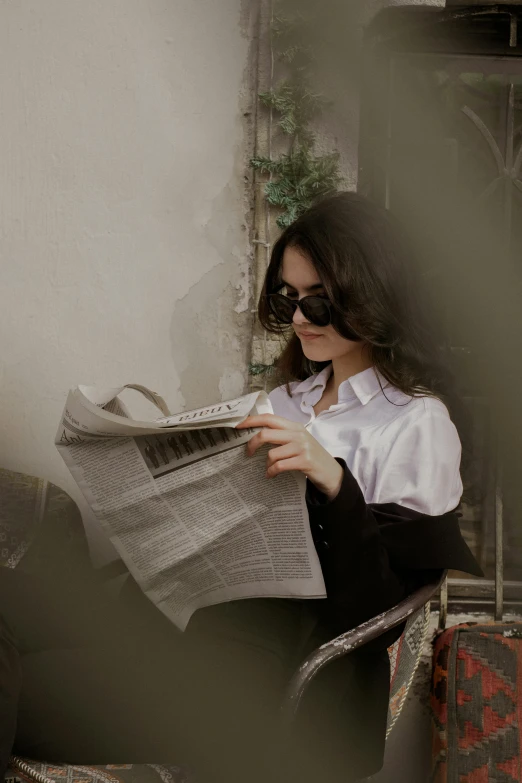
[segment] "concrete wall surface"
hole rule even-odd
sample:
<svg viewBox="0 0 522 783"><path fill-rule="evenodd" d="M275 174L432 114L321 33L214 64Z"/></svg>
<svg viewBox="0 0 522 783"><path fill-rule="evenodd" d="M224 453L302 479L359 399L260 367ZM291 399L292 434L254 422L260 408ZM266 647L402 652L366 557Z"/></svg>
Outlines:
<svg viewBox="0 0 522 783"><path fill-rule="evenodd" d="M43 476L67 489L86 512L81 497L52 444L68 389L80 383L116 386L131 382L143 383L164 396L173 411L235 396L245 391L250 347L250 193L248 167L253 135L248 119L255 90L251 83L257 5L236 0L177 0L54 0L0 3L0 168L1 350L0 361L0 466Z"/></svg>

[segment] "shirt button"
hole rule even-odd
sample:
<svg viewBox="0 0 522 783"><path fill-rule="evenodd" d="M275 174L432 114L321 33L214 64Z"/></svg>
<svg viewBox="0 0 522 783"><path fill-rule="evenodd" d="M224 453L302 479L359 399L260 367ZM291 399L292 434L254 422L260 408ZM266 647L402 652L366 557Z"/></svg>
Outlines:
<svg viewBox="0 0 522 783"><path fill-rule="evenodd" d="M324 540L318 542L318 546L324 551L326 551L330 549L330 545L325 541Z"/></svg>

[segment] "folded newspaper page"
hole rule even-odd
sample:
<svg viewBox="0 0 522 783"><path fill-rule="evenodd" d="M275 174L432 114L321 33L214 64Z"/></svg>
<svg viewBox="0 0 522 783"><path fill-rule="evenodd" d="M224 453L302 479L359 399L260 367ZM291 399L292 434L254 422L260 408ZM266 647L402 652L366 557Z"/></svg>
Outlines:
<svg viewBox="0 0 522 783"><path fill-rule="evenodd" d="M253 457L246 456L246 444L256 431L235 429L247 416L273 412L264 390L195 410L171 415L163 399L143 386L131 385L119 388L78 387L70 391L56 437L56 445L78 486L125 564L146 595L182 632L197 608L232 600L257 597L325 598L326 594L322 572L311 535L305 498L305 477L299 472L284 473L269 481L265 476L267 447L258 450ZM135 389L156 405L163 416L149 421L135 421L119 396L125 388Z"/></svg>

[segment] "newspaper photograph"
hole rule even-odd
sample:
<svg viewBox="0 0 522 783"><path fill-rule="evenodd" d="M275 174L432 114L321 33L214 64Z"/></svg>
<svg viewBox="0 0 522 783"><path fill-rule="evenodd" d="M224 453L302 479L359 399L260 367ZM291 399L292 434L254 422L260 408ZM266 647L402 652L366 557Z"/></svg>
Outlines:
<svg viewBox="0 0 522 783"><path fill-rule="evenodd" d="M196 609L225 601L256 597L325 598L326 592L321 569L311 535L305 498L306 478L299 472L282 473L274 480L265 479L267 446L248 458L245 445L257 430L235 428L249 416L273 412L264 390L210 406L172 415L159 395L138 384L119 388L75 387L69 394L55 440L56 446L92 510L135 580L150 600L183 632ZM138 391L158 408L162 416L148 421L133 420L120 395L126 387Z"/></svg>

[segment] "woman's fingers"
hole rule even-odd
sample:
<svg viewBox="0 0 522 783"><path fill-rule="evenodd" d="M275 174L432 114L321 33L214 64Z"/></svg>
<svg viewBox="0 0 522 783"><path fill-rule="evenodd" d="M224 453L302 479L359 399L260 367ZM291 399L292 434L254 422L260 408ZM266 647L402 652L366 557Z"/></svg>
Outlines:
<svg viewBox="0 0 522 783"><path fill-rule="evenodd" d="M266 474L268 478L271 478L287 471L302 471L302 461L300 456L279 460L268 469Z"/></svg>
<svg viewBox="0 0 522 783"><path fill-rule="evenodd" d="M304 429L302 425L279 416L275 416L274 414L263 414L259 415L246 417L248 418L236 427L237 429L250 428L265 428L298 431Z"/></svg>
<svg viewBox="0 0 522 783"><path fill-rule="evenodd" d="M270 429L264 428L257 433L247 442L247 453L250 457L254 455L258 448L269 443L281 445L295 440L298 432L279 429Z"/></svg>
<svg viewBox="0 0 522 783"><path fill-rule="evenodd" d="M267 455L267 470L278 461L298 456L300 451L297 445L293 442L289 442L289 443L279 446L270 450Z"/></svg>
<svg viewBox="0 0 522 783"><path fill-rule="evenodd" d="M259 431L247 442L247 453L250 457L262 446L268 443L273 444L277 447L268 452L266 476L270 478L287 471L300 471L320 490L331 500L337 495L344 476L342 466L307 431L303 425L271 414L262 415L248 417L237 429L251 428Z"/></svg>

